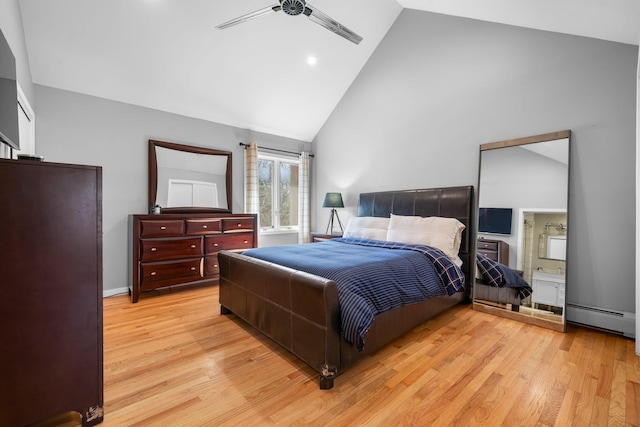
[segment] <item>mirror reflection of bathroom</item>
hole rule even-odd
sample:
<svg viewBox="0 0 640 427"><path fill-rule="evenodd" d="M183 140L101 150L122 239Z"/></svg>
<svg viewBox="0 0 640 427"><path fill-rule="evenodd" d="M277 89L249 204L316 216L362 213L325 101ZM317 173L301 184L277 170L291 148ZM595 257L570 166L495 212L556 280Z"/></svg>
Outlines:
<svg viewBox="0 0 640 427"><path fill-rule="evenodd" d="M567 229L567 216L566 211L544 211L533 209L520 209L519 220L522 230L519 245L521 250L517 252L517 268L522 271L523 278L533 287L533 294L523 301L522 307L530 309L532 314L561 322L564 316L566 257Z"/></svg>

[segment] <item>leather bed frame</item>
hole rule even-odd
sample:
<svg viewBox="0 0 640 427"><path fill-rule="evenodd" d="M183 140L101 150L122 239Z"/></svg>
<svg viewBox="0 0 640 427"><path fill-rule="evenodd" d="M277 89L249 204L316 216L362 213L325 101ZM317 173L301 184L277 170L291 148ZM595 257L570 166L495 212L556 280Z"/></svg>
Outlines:
<svg viewBox="0 0 640 427"><path fill-rule="evenodd" d="M472 279L475 268L474 191L472 186L369 193L359 195L358 216L389 217L391 213L405 215L455 217L465 225L459 255L463 262L462 269L466 277L466 292L434 298L424 302L400 307L376 316L373 324L365 336L365 349L359 352L354 345L344 340L340 331L340 307L335 282L327 279L232 252L219 252L220 278L219 300L222 314L233 313L301 359L320 374L320 389L331 389L336 376L359 360L369 355L452 306L462 302L469 302Z"/></svg>

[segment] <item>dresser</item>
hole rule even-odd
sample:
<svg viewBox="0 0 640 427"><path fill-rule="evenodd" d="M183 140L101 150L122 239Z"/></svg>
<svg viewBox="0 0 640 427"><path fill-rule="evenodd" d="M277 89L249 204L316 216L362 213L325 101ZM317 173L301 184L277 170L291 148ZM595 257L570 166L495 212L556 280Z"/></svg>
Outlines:
<svg viewBox="0 0 640 427"><path fill-rule="evenodd" d="M142 292L170 286L213 283L219 278L218 251L225 250L239 252L257 246L257 215L251 214L163 214L159 215L130 215L131 255L131 277L130 290L132 302L136 304Z"/></svg>
<svg viewBox="0 0 640 427"><path fill-rule="evenodd" d="M103 418L102 229L102 172L100 167L62 164L24 160L0 160L0 223L3 227L0 243L0 364L2 371L0 382L0 426L22 426L40 422L70 411L80 413L83 426L99 423Z"/></svg>
<svg viewBox="0 0 640 427"><path fill-rule="evenodd" d="M477 252L486 255L487 257L504 265L507 266L509 265L509 245L505 242L501 240L479 239L477 241Z"/></svg>

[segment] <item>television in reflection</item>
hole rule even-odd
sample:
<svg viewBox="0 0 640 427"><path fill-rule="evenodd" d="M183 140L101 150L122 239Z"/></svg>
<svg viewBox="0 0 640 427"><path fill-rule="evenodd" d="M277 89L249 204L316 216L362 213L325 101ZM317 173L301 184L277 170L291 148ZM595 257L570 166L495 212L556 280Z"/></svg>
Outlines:
<svg viewBox="0 0 640 427"><path fill-rule="evenodd" d="M506 235L510 235L512 231L512 208L479 208L478 229L478 233L484 233Z"/></svg>

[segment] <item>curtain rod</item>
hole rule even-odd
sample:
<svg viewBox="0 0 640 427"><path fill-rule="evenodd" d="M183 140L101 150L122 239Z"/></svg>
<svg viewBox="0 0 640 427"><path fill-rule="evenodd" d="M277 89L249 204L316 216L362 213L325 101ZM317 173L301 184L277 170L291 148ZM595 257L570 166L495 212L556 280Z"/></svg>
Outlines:
<svg viewBox="0 0 640 427"><path fill-rule="evenodd" d="M272 148L260 146L256 146L260 149L273 151L291 154L299 155L302 153L290 151ZM247 144L240 142L239 145L245 148L249 147L249 144ZM309 154L309 157L313 158L315 154Z"/></svg>

